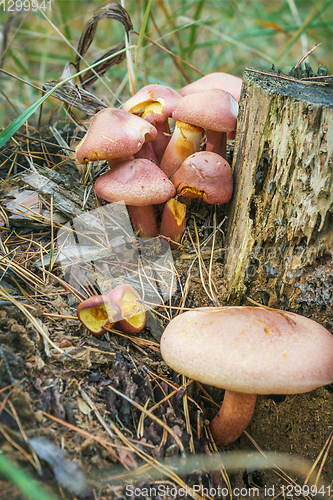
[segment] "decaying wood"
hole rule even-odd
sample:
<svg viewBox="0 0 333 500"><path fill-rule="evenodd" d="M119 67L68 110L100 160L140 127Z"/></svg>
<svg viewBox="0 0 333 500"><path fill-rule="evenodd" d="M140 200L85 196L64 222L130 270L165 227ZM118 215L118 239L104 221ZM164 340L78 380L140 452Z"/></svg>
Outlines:
<svg viewBox="0 0 333 500"><path fill-rule="evenodd" d="M257 292L268 294L268 305L277 306L284 302L290 303L294 290L306 284L307 278L318 266L327 265L327 260L331 260L333 248L333 195L332 191L333 173L333 88L305 83L298 80L291 81L264 74L254 73L249 70L244 73L233 165L235 188L230 207L227 231L225 270L228 292L237 302L245 292L254 298Z"/></svg>

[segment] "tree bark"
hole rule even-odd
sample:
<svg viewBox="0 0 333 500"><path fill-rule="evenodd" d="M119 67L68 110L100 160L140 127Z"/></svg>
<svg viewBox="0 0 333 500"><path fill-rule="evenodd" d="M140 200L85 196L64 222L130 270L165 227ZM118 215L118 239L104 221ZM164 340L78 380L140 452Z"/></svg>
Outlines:
<svg viewBox="0 0 333 500"><path fill-rule="evenodd" d="M324 85L280 78L273 70L270 75L248 71L244 75L233 162L233 170L235 186L233 197L230 203L226 239L225 276L229 298L238 303L244 293L256 300L263 294L267 305L277 307L284 303L289 305L301 289L295 290L306 284L310 274L314 272L313 264L327 266L327 260L331 261L333 250L333 89ZM331 267L331 279L333 282L333 271Z"/></svg>

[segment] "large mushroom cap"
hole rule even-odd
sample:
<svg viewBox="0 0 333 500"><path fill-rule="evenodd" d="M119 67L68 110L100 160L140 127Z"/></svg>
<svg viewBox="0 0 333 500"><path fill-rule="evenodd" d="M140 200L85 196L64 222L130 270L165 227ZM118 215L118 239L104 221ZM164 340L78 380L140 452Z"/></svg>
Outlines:
<svg viewBox="0 0 333 500"><path fill-rule="evenodd" d="M87 133L77 146L76 153L77 158L80 163L85 163L89 161L108 160L129 156L137 153L145 142L151 141L157 136L157 129L151 124L139 117L120 109L114 108L105 108L97 113L93 118Z"/></svg>
<svg viewBox="0 0 333 500"><path fill-rule="evenodd" d="M193 94L189 94L183 97L176 105L172 114L174 120L180 120L203 128L209 130L224 132L229 132L236 129L238 109L238 102L226 91L218 89L206 91Z"/></svg>
<svg viewBox="0 0 333 500"><path fill-rule="evenodd" d="M158 122L162 122L172 115L172 112L176 104L182 97L177 91L169 87L157 84L151 84L142 88L127 101L123 104L122 109L140 116L151 123Z"/></svg>
<svg viewBox="0 0 333 500"><path fill-rule="evenodd" d="M174 196L176 191L173 184L157 165L145 159L141 159L128 160L120 162L108 172L98 177L95 183L95 191L98 196L109 202L118 202L123 201L126 205L141 206L146 206L163 203Z"/></svg>
<svg viewBox="0 0 333 500"><path fill-rule="evenodd" d="M219 72L215 72L204 76L196 81L189 84L184 87L178 92L183 96L193 93L205 91L212 89L220 89L224 90L228 92L238 101L240 100L241 89L242 83L242 79L234 76L227 73Z"/></svg>
<svg viewBox="0 0 333 500"><path fill-rule="evenodd" d="M252 394L292 394L306 392L333 382L333 335L322 326L311 320L293 313L258 307L225 307L223 308L205 308L187 312L174 318L167 327L161 338L161 353L166 363L175 370L195 380L214 386L237 392Z"/></svg>

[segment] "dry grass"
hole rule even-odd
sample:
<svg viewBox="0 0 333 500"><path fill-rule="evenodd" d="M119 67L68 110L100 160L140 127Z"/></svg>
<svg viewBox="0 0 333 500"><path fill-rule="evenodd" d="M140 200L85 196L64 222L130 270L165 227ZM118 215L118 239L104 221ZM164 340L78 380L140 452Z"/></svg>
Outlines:
<svg viewBox="0 0 333 500"><path fill-rule="evenodd" d="M308 61L316 70L319 64L331 66L332 32L332 4L329 0L307 1L282 0L272 1L196 0L192 1L154 0L151 5L150 14L144 34L160 46L143 39L140 52L134 55L137 61L137 86L158 82L178 89L186 83L195 79L200 75L215 71L229 72L240 77L246 66L267 68L273 64L285 71L289 71L305 53L317 44L322 44L311 56ZM6 125L35 101L41 94L32 85L41 88L46 81L54 81L59 79L67 62L75 60L75 50L85 24L102 4L95 0L90 2L80 2L73 0L51 0L46 9L38 12L4 12L0 5L0 16L2 28L2 69L24 80L24 82L17 81L4 74L0 75L1 81L0 113L2 123ZM106 102L117 104L130 96L126 63L114 67L89 90ZM123 27L113 20L103 20L99 24L95 38L86 56L87 62L91 63L124 39ZM128 1L124 2L133 22L134 30L140 32L146 6L146 1ZM64 114L60 109L52 119L50 115L57 102L52 99L44 106L41 120L45 123ZM195 68L198 72L170 56L168 50ZM36 125L38 114L28 123ZM133 35L133 43L138 44L138 35Z"/></svg>

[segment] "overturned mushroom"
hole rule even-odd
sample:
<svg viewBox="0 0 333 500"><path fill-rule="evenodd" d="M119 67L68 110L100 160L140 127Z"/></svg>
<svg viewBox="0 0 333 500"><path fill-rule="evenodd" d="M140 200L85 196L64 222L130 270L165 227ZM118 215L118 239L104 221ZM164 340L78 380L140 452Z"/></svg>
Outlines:
<svg viewBox="0 0 333 500"><path fill-rule="evenodd" d="M103 335L107 332L107 328L109 328L117 322L121 316L121 312L119 307L112 299L102 295L94 295L83 301L77 306L77 314L79 319L88 330L96 336Z"/></svg>
<svg viewBox="0 0 333 500"><path fill-rule="evenodd" d="M120 315L121 317L115 325L121 330L132 334L137 333L144 328L146 320L146 313L139 294L133 287L127 284L122 284L113 289L112 291L107 294L107 299L117 304L120 310Z"/></svg>
<svg viewBox="0 0 333 500"><path fill-rule="evenodd" d="M127 284L122 284L111 290L106 296L102 295L98 295L92 296L80 303L77 308L77 314L79 319L88 330L97 336L103 335L114 325L124 332L135 334L144 328L146 320L146 313L139 294L133 287Z"/></svg>

